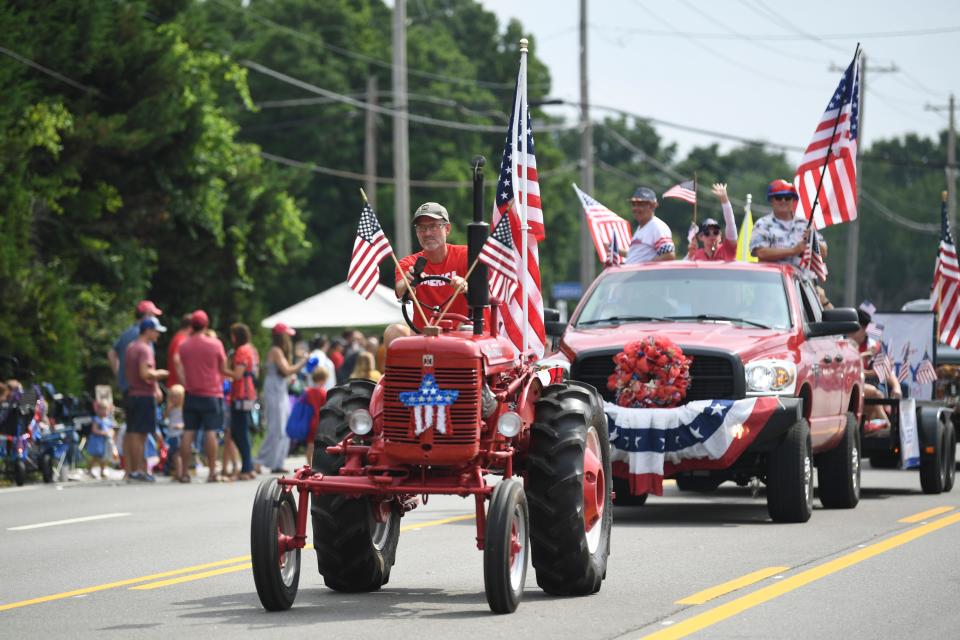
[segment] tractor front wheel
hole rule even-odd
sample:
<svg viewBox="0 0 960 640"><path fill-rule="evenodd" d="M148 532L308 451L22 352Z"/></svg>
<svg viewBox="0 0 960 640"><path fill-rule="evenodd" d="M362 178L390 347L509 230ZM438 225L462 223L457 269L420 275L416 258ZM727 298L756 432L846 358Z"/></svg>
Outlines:
<svg viewBox="0 0 960 640"><path fill-rule="evenodd" d="M292 606L298 590L301 554L300 548L292 547L292 539L296 533L297 508L292 493L280 489L276 478L274 478L260 483L255 497L251 522L251 549L252 567L256 589L262 605L269 611L278 611L288 609Z"/></svg>
<svg viewBox="0 0 960 640"><path fill-rule="evenodd" d="M487 515L484 548L484 579L486 595L489 606L494 613L511 613L515 611L520 601L524 587L529 551L529 520L528 507L522 483L515 479L501 481L494 489Z"/></svg>
<svg viewBox="0 0 960 640"><path fill-rule="evenodd" d="M530 503L532 558L538 584L545 592L555 595L586 595L599 591L606 572L612 522L611 496L612 492L610 450L606 417L595 388L582 383L569 381L546 387L536 405L527 468L527 497Z"/></svg>

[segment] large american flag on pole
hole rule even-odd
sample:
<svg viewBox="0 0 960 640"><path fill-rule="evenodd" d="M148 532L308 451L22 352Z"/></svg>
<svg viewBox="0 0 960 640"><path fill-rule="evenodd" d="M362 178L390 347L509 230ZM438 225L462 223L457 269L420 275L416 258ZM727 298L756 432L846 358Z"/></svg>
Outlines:
<svg viewBox="0 0 960 640"><path fill-rule="evenodd" d="M614 236L619 247L626 247L630 245L632 235L627 221L583 191L574 182L572 186L581 202L588 224L591 235L601 263L607 264L608 260L608 249Z"/></svg>
<svg viewBox="0 0 960 640"><path fill-rule="evenodd" d="M949 224L945 198L941 210L941 236L935 265L933 293L934 308L939 318L939 340L957 349L960 344L960 265L958 265L957 253Z"/></svg>
<svg viewBox="0 0 960 640"><path fill-rule="evenodd" d="M362 211L349 268L348 279L349 286L362 296L368 300L375 290L379 280L379 264L383 258L392 253L392 249L370 204L366 203Z"/></svg>
<svg viewBox="0 0 960 640"><path fill-rule="evenodd" d="M727 468L751 445L779 403L777 397L759 397L737 400L707 400L690 402L677 408L663 409L642 409L626 408L606 402L604 408L607 415L613 472L614 476L629 480L631 494L651 493L662 495L662 478L678 471Z"/></svg>
<svg viewBox="0 0 960 640"><path fill-rule="evenodd" d="M516 254L512 236L510 216L502 216L490 236L484 244L478 256L479 260L490 268L489 277L489 287L490 295L502 301L510 299L518 282Z"/></svg>
<svg viewBox="0 0 960 640"><path fill-rule="evenodd" d="M818 229L855 219L857 215L856 166L859 119L859 49L831 98L799 165L794 181L799 197L798 212L810 219L815 199L818 206L813 215L813 225ZM817 192L822 174L823 178L819 198Z"/></svg>
<svg viewBox="0 0 960 640"><path fill-rule="evenodd" d="M492 221L495 228L502 216L512 216L510 227L513 242L516 270L520 277L520 286L516 287L509 299L501 303L499 331L521 352L525 346L538 357L544 356L546 342L539 262L538 244L545 236L533 135L526 95L526 52L522 50L516 90L501 163ZM526 209L526 230L522 212Z"/></svg>

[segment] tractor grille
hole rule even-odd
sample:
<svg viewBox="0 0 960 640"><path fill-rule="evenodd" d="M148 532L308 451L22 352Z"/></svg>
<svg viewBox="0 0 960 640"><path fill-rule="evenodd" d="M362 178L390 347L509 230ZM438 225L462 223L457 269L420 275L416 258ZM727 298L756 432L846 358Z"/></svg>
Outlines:
<svg viewBox="0 0 960 640"><path fill-rule="evenodd" d="M433 372L439 389L460 391L457 400L450 408L446 434L434 433L433 442L435 446L474 444L479 439L480 416L480 382L478 369L472 368L436 368ZM418 389L425 373L418 367L388 367L385 374L384 397L384 437L386 441L401 444L416 444L420 439L413 435L411 424L411 410L400 402L399 393Z"/></svg>
<svg viewBox="0 0 960 640"><path fill-rule="evenodd" d="M713 399L736 399L745 397L742 365L735 355L715 351L707 352L691 348L683 348L684 354L694 357L690 368L691 384L687 391L686 401ZM614 393L607 388L607 380L614 370L613 356L620 350L586 353L572 364L571 377L575 380L585 382L597 388L606 401L614 402Z"/></svg>

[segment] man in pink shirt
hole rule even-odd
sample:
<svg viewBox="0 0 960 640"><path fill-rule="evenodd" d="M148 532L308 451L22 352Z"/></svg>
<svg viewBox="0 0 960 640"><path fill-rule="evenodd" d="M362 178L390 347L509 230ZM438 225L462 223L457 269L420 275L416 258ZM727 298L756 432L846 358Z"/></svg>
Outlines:
<svg viewBox="0 0 960 640"><path fill-rule="evenodd" d="M191 335L182 342L175 360L179 376L185 389L184 414L184 433L180 448L183 462L184 475L180 477L180 482L189 482L190 478L187 472L190 467L193 440L199 431L203 431L203 449L210 470L208 481L217 482L216 462L217 446L216 433L224 424L223 391L223 377L232 378L232 371L228 368L224 347L218 338L207 334L209 322L206 312L197 309L191 316Z"/></svg>
<svg viewBox="0 0 960 640"><path fill-rule="evenodd" d="M156 369L153 345L161 332L167 331L155 317L148 317L140 321L138 338L128 345L124 352L124 365L127 384L127 425L124 437L124 459L128 481L154 482L153 476L147 473L144 452L147 435L155 432L157 428L157 404L162 398L157 380L167 378L168 370Z"/></svg>
<svg viewBox="0 0 960 640"><path fill-rule="evenodd" d="M179 328L172 338L168 347L167 356L167 364L170 374L165 385L169 388L183 382L179 379L174 362L180 346L185 339L191 334L191 314L184 314L181 318Z"/></svg>

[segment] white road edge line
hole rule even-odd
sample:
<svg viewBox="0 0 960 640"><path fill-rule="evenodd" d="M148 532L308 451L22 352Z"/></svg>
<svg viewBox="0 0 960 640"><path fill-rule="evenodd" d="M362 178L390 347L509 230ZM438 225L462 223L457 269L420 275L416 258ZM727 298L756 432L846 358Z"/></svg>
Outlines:
<svg viewBox="0 0 960 640"><path fill-rule="evenodd" d="M55 526L115 518L128 516L132 513L124 512L111 513L68 519L6 528L9 531L16 531L29 530Z"/></svg>

